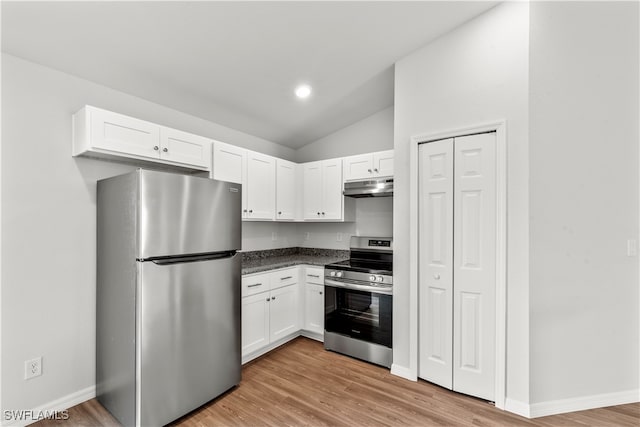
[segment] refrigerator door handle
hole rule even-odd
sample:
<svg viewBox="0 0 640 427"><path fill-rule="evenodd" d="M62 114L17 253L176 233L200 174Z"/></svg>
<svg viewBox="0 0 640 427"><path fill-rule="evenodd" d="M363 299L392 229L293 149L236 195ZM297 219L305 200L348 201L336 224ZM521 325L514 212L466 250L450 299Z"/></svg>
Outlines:
<svg viewBox="0 0 640 427"><path fill-rule="evenodd" d="M203 261L218 260L230 258L236 255L237 251L233 250L231 251L225 251L210 253L192 255L180 256L159 257L142 259L139 261L150 261L157 265L168 265L193 262Z"/></svg>

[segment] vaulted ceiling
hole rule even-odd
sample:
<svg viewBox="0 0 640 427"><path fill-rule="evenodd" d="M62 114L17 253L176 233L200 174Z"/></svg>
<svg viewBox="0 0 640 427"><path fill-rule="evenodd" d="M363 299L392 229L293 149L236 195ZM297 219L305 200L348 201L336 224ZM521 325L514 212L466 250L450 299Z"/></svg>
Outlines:
<svg viewBox="0 0 640 427"><path fill-rule="evenodd" d="M294 148L302 146L368 116L393 104L393 64L409 53L493 6L497 2L411 1L351 1L245 2L241 1L123 2L18 2L2 1L2 51L233 128ZM313 94L303 101L295 97L294 89L300 82L313 86Z"/></svg>

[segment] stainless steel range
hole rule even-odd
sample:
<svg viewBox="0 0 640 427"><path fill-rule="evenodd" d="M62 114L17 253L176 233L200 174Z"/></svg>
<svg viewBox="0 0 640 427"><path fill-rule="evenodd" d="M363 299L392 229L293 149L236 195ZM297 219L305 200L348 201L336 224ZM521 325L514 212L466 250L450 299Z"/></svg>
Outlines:
<svg viewBox="0 0 640 427"><path fill-rule="evenodd" d="M326 349L338 352L390 368L392 360L392 303L393 279L392 272L393 242L392 238L369 237L352 236L350 243L350 259L325 266L325 324L324 345Z"/></svg>

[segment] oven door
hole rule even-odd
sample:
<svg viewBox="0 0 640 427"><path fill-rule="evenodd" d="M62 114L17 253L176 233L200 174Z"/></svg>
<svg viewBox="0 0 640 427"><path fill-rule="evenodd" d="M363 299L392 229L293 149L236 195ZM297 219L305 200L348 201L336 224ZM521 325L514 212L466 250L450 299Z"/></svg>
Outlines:
<svg viewBox="0 0 640 427"><path fill-rule="evenodd" d="M364 285L354 285L352 289L348 284L340 282L332 286L329 280L325 280L325 330L365 341L382 345L391 348L392 344L392 296L367 290L368 286Z"/></svg>

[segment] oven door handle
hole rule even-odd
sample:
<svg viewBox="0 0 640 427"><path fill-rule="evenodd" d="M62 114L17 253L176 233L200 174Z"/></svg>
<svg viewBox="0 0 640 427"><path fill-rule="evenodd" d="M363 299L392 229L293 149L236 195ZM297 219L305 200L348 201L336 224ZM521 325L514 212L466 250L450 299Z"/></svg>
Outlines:
<svg viewBox="0 0 640 427"><path fill-rule="evenodd" d="M392 286L387 286L383 287L362 285L352 283L342 282L326 278L324 281L325 286L348 289L364 291L381 294L392 295Z"/></svg>

